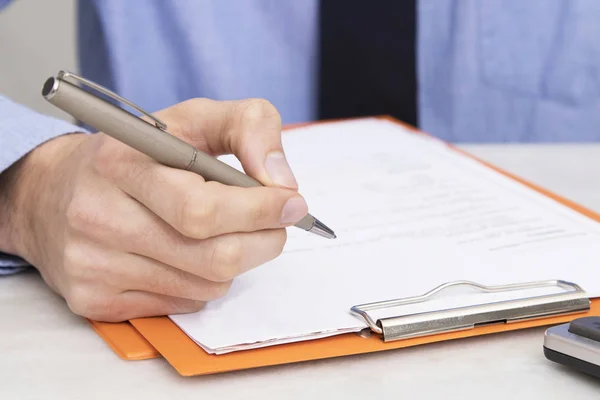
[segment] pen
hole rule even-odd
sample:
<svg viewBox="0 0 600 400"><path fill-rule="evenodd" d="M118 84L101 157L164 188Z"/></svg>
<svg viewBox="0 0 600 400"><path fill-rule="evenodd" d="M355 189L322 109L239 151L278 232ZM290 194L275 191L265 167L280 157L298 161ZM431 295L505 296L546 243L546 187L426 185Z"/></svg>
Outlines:
<svg viewBox="0 0 600 400"><path fill-rule="evenodd" d="M261 183L233 167L197 149L188 143L168 133L166 124L134 104L109 90L71 72L59 71L56 77L49 77L43 85L42 95L50 103L82 122L98 130L145 154L164 165L194 172L211 181L215 181L231 186L250 187L263 186ZM336 238L334 232L309 213L294 225L304 230L326 238ZM82 84L133 108L152 120L153 124L95 95L68 81L67 77L77 83Z"/></svg>

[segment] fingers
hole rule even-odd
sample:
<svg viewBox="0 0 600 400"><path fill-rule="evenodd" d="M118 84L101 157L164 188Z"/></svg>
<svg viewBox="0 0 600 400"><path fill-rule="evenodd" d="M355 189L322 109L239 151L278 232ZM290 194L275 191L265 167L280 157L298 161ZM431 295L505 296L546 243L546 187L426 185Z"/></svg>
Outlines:
<svg viewBox="0 0 600 400"><path fill-rule="evenodd" d="M184 240L178 243L171 240L160 244L154 242L154 246L147 242L141 242L135 243L135 252L196 276L212 282L229 282L238 276L252 269L271 261L280 255L284 247L287 238L285 229L278 230L268 230L250 233L241 233L224 235L205 240L197 241Z"/></svg>
<svg viewBox="0 0 600 400"><path fill-rule="evenodd" d="M61 291L73 313L100 321L116 322L133 318L186 313L199 311L206 302L226 296L232 280L237 276L278 256L285 242L285 229L251 233L227 235L203 241L196 241L181 247L169 246L169 240L165 240L162 247L145 240L134 242L143 252L165 260L162 262L148 257L100 247L95 243L82 240L69 248L66 255L65 262L68 280Z"/></svg>
<svg viewBox="0 0 600 400"><path fill-rule="evenodd" d="M206 302L225 296L233 278L276 257L282 252L287 233L284 229L225 235L206 240L195 240L184 237L135 201L126 197L113 204L126 206L116 208L99 216L84 216L69 229L69 244L65 247L62 261L63 277L60 291L67 301L71 310L77 314L99 321L117 321L140 317L192 312L200 310ZM87 214L86 210L80 208L78 215ZM108 200L100 198L101 202Z"/></svg>
<svg viewBox="0 0 600 400"><path fill-rule="evenodd" d="M83 317L102 322L120 322L136 318L160 316L189 313L200 311L205 306L205 302L183 298L169 296L155 293L139 291L128 291L117 294L106 294L91 288L83 287L65 296L68 305L72 312Z"/></svg>
<svg viewBox="0 0 600 400"><path fill-rule="evenodd" d="M67 248L67 257L76 273L97 271L89 280L100 280L103 274L120 277L123 273L115 274L113 268L129 268L120 265L135 261L118 259L104 248L140 255L213 282L226 282L243 273L275 258L281 254L287 238L285 229L264 230L252 232L225 234L203 240L192 239L181 234L137 202L114 189L106 188L94 196L79 200L68 213L70 232L74 235L86 238ZM85 246L86 243L104 244L102 250L95 250L96 246ZM114 285L118 284L114 281L107 284ZM105 208L103 204L111 204ZM169 279L175 279L173 274Z"/></svg>
<svg viewBox="0 0 600 400"><path fill-rule="evenodd" d="M164 258L171 258L171 262L185 264L191 271L185 271L147 257L99 248L95 243L81 242L71 248L68 255L68 283L61 291L72 311L79 315L99 321L115 322L134 318L196 312L203 308L206 302L226 296L233 279L238 275L275 257L281 250L284 236L281 230L248 234L225 236L202 242L203 246L187 252L185 257L177 258L182 255L175 249L166 254L158 251ZM278 240L280 244L276 246L265 246L264 243L272 243ZM268 235L279 235L278 239Z"/></svg>
<svg viewBox="0 0 600 400"><path fill-rule="evenodd" d="M225 185L214 182L206 182L198 175L188 171L177 170L152 162L142 162L134 164L126 162L112 168L113 179L119 187L185 236L198 239L203 239L233 232L247 232L291 226L305 216L309 212L305 201L298 193L288 190L261 187L253 188L243 188Z"/></svg>
<svg viewBox="0 0 600 400"><path fill-rule="evenodd" d="M194 99L176 105L157 114L176 130L173 132L198 148L216 155L234 153L240 161L245 171L266 186L273 186L296 190L298 185L286 158L282 145L281 134L281 118L276 108L268 101L261 99L249 99L237 101L215 101L207 99Z"/></svg>
<svg viewBox="0 0 600 400"><path fill-rule="evenodd" d="M140 291L159 294L179 298L193 300L201 302L206 302L218 299L226 295L231 285L231 281L215 282L149 258L135 254L121 253L112 259L114 273L110 274L110 281L100 277L108 285L126 291Z"/></svg>
<svg viewBox="0 0 600 400"><path fill-rule="evenodd" d="M111 314L111 318L121 321L144 317L172 315L175 314L183 314L197 312L203 309L206 303L205 302L182 298L168 296L154 293L139 291L127 291L118 295L115 301L116 312Z"/></svg>

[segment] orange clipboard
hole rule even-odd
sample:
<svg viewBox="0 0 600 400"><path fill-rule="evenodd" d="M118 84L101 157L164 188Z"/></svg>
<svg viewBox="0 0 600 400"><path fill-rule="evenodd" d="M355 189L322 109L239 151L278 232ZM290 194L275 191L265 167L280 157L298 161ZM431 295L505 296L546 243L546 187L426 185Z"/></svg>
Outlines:
<svg viewBox="0 0 600 400"><path fill-rule="evenodd" d="M111 323L95 321L87 319L93 329L109 346L119 357L125 360L142 360L161 357L161 355L148 341L142 334L127 321L118 323Z"/></svg>
<svg viewBox="0 0 600 400"><path fill-rule="evenodd" d="M379 335L359 335L355 333L348 333L321 339L310 340L230 353L221 355L208 354L167 317L140 318L120 323L102 323L95 321L89 321L96 331L122 359L137 360L154 358L162 356L183 376L204 375L330 358L370 353L403 348L432 343L557 324L568 322L575 318L592 315L600 315L600 299L589 299L589 309L564 315L534 318L516 322L486 325L464 330L421 336L386 342ZM600 215L579 205L498 168L448 143L450 148L467 156L590 218L600 222ZM393 118L382 116L381 118L403 126L417 134L428 135Z"/></svg>

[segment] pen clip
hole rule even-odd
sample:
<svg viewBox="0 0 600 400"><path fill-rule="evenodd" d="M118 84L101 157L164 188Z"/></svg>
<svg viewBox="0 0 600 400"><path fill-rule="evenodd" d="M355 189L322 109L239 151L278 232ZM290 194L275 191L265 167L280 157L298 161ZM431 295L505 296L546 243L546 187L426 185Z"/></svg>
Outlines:
<svg viewBox="0 0 600 400"><path fill-rule="evenodd" d="M115 100L123 103L135 109L144 115L152 120L157 128L166 132L167 126L164 122L157 118L152 115L133 103L127 100L115 93L97 84L71 72L62 70L57 74L57 79L62 80L67 80L64 78L71 78L76 81L98 91L111 98Z"/></svg>

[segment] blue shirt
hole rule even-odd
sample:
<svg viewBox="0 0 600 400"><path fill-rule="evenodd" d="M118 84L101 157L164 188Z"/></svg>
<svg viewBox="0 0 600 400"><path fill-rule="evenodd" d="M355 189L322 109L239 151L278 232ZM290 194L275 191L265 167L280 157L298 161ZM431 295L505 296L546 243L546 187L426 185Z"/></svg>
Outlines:
<svg viewBox="0 0 600 400"><path fill-rule="evenodd" d="M600 0L418 0L418 40L419 128L449 142L565 142L598 141L600 135ZM207 97L219 100L258 97L269 99L278 109L285 124L313 120L315 115L318 0L148 0L141 2L114 0L80 0L78 6L78 45L81 74L108 87L150 111L155 111L192 97ZM0 96L0 172L37 145L54 136L78 128L63 122L37 114ZM10 1L0 0L0 8ZM23 262L12 260L13 266Z"/></svg>
<svg viewBox="0 0 600 400"><path fill-rule="evenodd" d="M88 78L113 89L122 96L150 111L155 111L193 97L206 97L218 100L226 100L256 97L268 99L278 108L284 123L308 121L314 118L315 80L318 0L179 0L175 1L149 0L138 2L115 0L79 1L79 39L80 72Z"/></svg>
<svg viewBox="0 0 600 400"><path fill-rule="evenodd" d="M420 128L447 141L458 142L502 142L587 141L600 139L600 0L418 0L418 68ZM181 0L175 1L147 0L142 3L118 0L79 1L81 70L86 76L112 88L150 110L157 110L191 97L202 96L219 100L252 97L265 97L279 109L284 123L313 120L315 114L317 45L319 0Z"/></svg>

